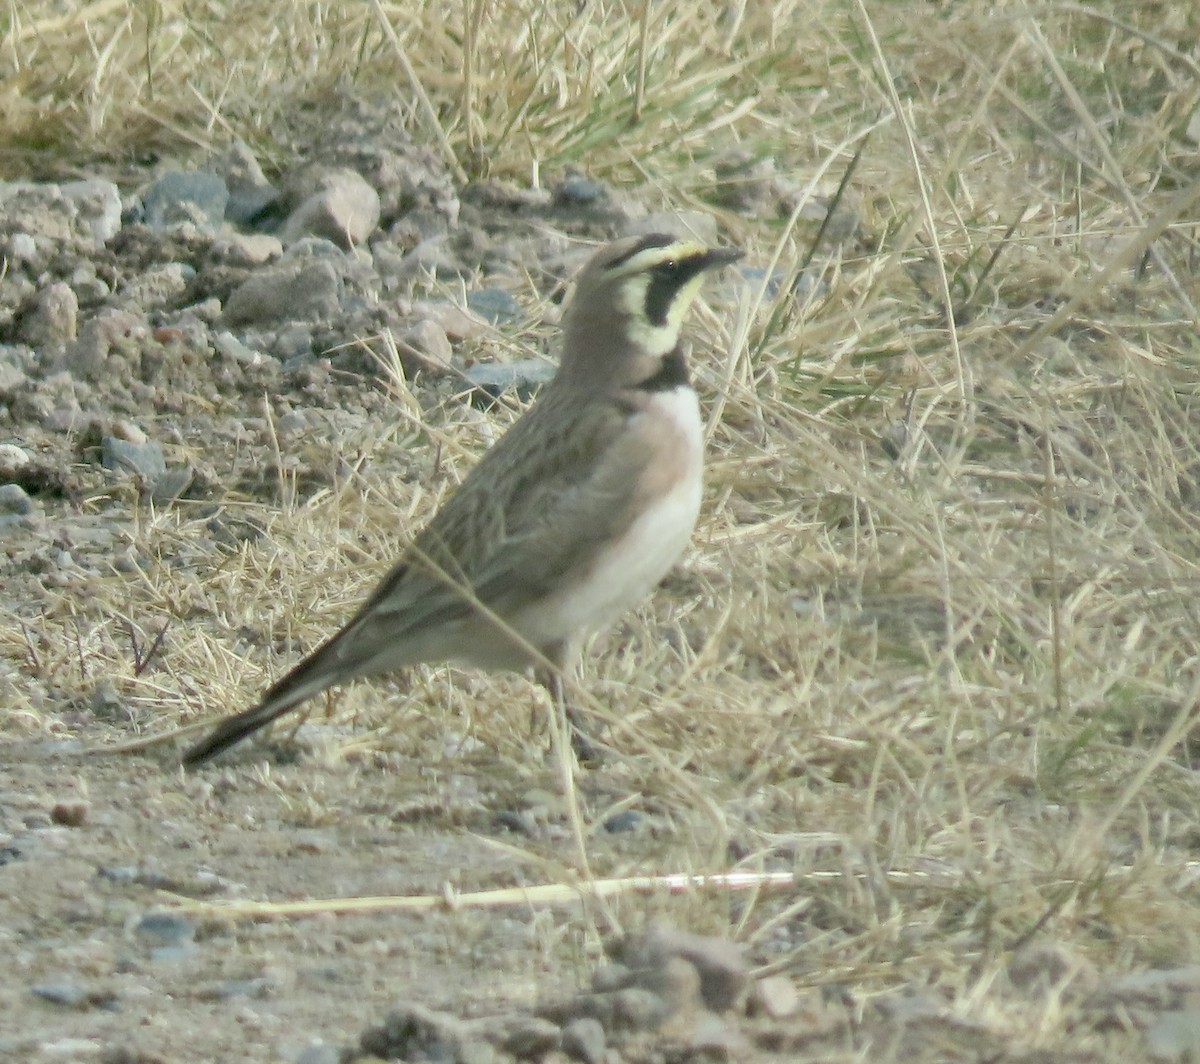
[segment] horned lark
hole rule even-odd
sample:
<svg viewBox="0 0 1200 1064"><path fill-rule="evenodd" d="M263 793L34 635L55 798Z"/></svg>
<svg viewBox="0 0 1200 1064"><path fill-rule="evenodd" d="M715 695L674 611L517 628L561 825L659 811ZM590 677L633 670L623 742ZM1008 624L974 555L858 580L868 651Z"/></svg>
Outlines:
<svg viewBox="0 0 1200 1064"><path fill-rule="evenodd" d="M183 756L185 765L201 763L332 685L421 663L449 662L487 669L527 670L550 664L555 677L574 664L582 644L644 598L678 559L692 533L701 500L702 424L678 334L705 272L735 260L741 253L656 234L625 239L603 247L584 267L565 317L559 370L536 402L482 459L346 626L266 691L259 704L224 721Z"/></svg>

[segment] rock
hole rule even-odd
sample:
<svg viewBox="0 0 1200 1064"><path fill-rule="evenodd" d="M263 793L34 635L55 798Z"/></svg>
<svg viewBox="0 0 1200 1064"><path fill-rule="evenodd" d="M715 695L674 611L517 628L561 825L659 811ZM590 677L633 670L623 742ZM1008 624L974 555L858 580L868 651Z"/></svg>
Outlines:
<svg viewBox="0 0 1200 1064"><path fill-rule="evenodd" d="M623 964L612 962L598 967L592 977L592 990L598 993L605 993L614 991L626 986L632 985L634 976L630 969Z"/></svg>
<svg viewBox="0 0 1200 1064"><path fill-rule="evenodd" d="M11 264L22 264L31 262L37 256L37 244L35 239L27 233L13 233L5 242L3 246L3 255Z"/></svg>
<svg viewBox="0 0 1200 1064"><path fill-rule="evenodd" d="M89 803L82 800L66 800L57 802L51 807L50 816L52 823L62 826L80 828L86 823L90 809Z"/></svg>
<svg viewBox="0 0 1200 1064"><path fill-rule="evenodd" d="M281 236L284 243L289 244L306 235L324 237L345 250L362 245L375 228L380 218L380 199L374 188L357 173L347 168L323 172L317 180L317 187L292 211L284 225Z"/></svg>
<svg viewBox="0 0 1200 1064"><path fill-rule="evenodd" d="M171 913L159 912L146 913L134 926L132 931L138 938L149 945L174 947L189 944L195 939L195 925L185 917Z"/></svg>
<svg viewBox="0 0 1200 1064"><path fill-rule="evenodd" d="M81 181L63 184L0 183L0 232L9 233L8 246L22 262L31 262L53 245L68 244L89 248L102 244L114 234L119 226L120 208L119 194L115 186L106 181ZM24 239L13 241L19 233Z"/></svg>
<svg viewBox="0 0 1200 1064"><path fill-rule="evenodd" d="M124 472L137 476L147 485L152 487L166 472L166 464L161 446L153 441L137 444L111 436L104 436L101 441L101 461L104 468L116 472Z"/></svg>
<svg viewBox="0 0 1200 1064"><path fill-rule="evenodd" d="M1161 1013L1145 1033L1146 1046L1151 1057L1156 1060L1189 1064L1200 1059L1200 1010L1188 1009Z"/></svg>
<svg viewBox="0 0 1200 1064"><path fill-rule="evenodd" d="M643 935L626 937L617 947L616 957L636 973L664 968L668 959L674 957L682 958L694 966L700 977L702 997L707 1007L718 1013L733 1008L748 988L750 982L749 971L739 946L725 939L697 935L656 924Z"/></svg>
<svg viewBox="0 0 1200 1064"><path fill-rule="evenodd" d="M309 326L301 324L290 324L279 330L272 348L272 353L281 361L287 363L289 360L311 356L314 342L313 331Z"/></svg>
<svg viewBox="0 0 1200 1064"><path fill-rule="evenodd" d="M129 705L111 680L101 679L93 689L89 702L89 707L96 719L126 723L131 722L134 718Z"/></svg>
<svg viewBox="0 0 1200 1064"><path fill-rule="evenodd" d="M337 1047L321 1041L316 1041L308 1045L305 1049L301 1051L295 1059L295 1064L339 1064L343 1059L342 1053Z"/></svg>
<svg viewBox="0 0 1200 1064"><path fill-rule="evenodd" d="M189 223L202 232L215 233L223 223L228 197L228 190L224 181L217 174L206 171L191 172L173 171L161 176L147 189L142 198L145 224L152 229L161 232Z"/></svg>
<svg viewBox="0 0 1200 1064"><path fill-rule="evenodd" d="M469 292L467 296L467 307L485 321L495 324L500 324L519 320L522 315L520 306L507 290L495 288L484 288Z"/></svg>
<svg viewBox="0 0 1200 1064"><path fill-rule="evenodd" d="M36 512L36 505L20 485L13 483L0 485L0 514L23 516L28 516Z"/></svg>
<svg viewBox="0 0 1200 1064"><path fill-rule="evenodd" d="M62 1007L81 1009L86 1007L90 1002L90 992L84 987L75 983L61 982L63 983L45 983L36 985L31 988L32 993L43 1000Z"/></svg>
<svg viewBox="0 0 1200 1064"><path fill-rule="evenodd" d="M214 349L223 356L241 364L249 366L256 365L266 357L258 351L246 345L230 332L226 330L221 330L213 333L212 342Z"/></svg>
<svg viewBox="0 0 1200 1064"><path fill-rule="evenodd" d="M457 224L460 208L453 176L436 150L414 143L402 112L390 98L347 98L341 113L333 113L322 123L318 160L328 166L349 168L359 174L380 194L383 220L390 226L398 219L407 222L424 235L447 231Z"/></svg>
<svg viewBox="0 0 1200 1064"><path fill-rule="evenodd" d="M585 1064L604 1064L607 1046L605 1031L599 1021L591 1017L579 1017L569 1022L562 1030L562 1049L570 1057Z"/></svg>
<svg viewBox="0 0 1200 1064"><path fill-rule="evenodd" d="M477 363L468 368L465 375L470 384L484 394L489 402L508 392L513 392L523 401L530 399L541 386L549 382L555 375L557 368L554 364L538 359L522 359L507 363Z"/></svg>
<svg viewBox="0 0 1200 1064"><path fill-rule="evenodd" d="M151 487L151 500L160 505L172 502L182 497L197 482L197 474L195 469L190 466L180 468L168 469L154 481Z"/></svg>
<svg viewBox="0 0 1200 1064"><path fill-rule="evenodd" d="M19 446L12 444L0 444L0 476L11 476L28 466L31 460L30 455ZM17 485L6 485L3 487L14 487ZM3 503L0 501L0 509L3 509ZM0 488L1 494L4 488Z"/></svg>
<svg viewBox="0 0 1200 1064"><path fill-rule="evenodd" d="M234 224L249 227L258 223L279 199L279 193L266 178L257 159L247 144L238 138L224 154L211 160L214 170L222 176L226 184L229 197L225 207L225 217Z"/></svg>
<svg viewBox="0 0 1200 1064"><path fill-rule="evenodd" d="M60 350L76 338L78 303L75 293L65 282L56 281L39 290L32 304L22 316L18 338L33 348L40 350Z"/></svg>
<svg viewBox="0 0 1200 1064"><path fill-rule="evenodd" d="M476 339L487 334L489 326L481 317L453 303L419 300L412 304L411 313L416 319L425 319L435 322L452 342L467 339Z"/></svg>
<svg viewBox="0 0 1200 1064"><path fill-rule="evenodd" d="M415 356L417 361L431 368L445 370L450 364L453 352L449 339L439 325L429 320L422 320L403 333L398 340L399 344Z"/></svg>
<svg viewBox="0 0 1200 1064"><path fill-rule="evenodd" d="M509 1053L521 1060L539 1060L548 1053L558 1049L563 1040L563 1032L558 1025L549 1020L531 1016L522 1018L504 1037L503 1048Z"/></svg>
<svg viewBox="0 0 1200 1064"><path fill-rule="evenodd" d="M382 242L376 244L372 251L375 267L382 278L395 284L403 282L411 283L423 277L444 278L455 278L466 275L468 271L455 255L445 235L440 234L420 241L405 254L399 254L393 245Z"/></svg>
<svg viewBox="0 0 1200 1064"><path fill-rule="evenodd" d="M74 206L80 223L85 226L93 243L103 245L117 233L121 225L121 201L119 189L113 182L93 179L65 183L59 186L62 196Z"/></svg>
<svg viewBox="0 0 1200 1064"><path fill-rule="evenodd" d="M645 822L645 816L637 810L626 809L606 819L603 823L604 830L611 834L628 833L638 830Z"/></svg>
<svg viewBox="0 0 1200 1064"><path fill-rule="evenodd" d="M738 264L734 269L752 289L757 290L762 286L767 299L774 299L789 275L784 270L777 268L769 273L763 268Z"/></svg>
<svg viewBox="0 0 1200 1064"><path fill-rule="evenodd" d="M754 1009L774 1020L787 1019L797 1014L801 1007L801 998L793 982L785 976L773 975L759 980L754 984L752 1002Z"/></svg>
<svg viewBox="0 0 1200 1064"><path fill-rule="evenodd" d="M708 1064L743 1061L747 1056L748 1046L746 1040L739 1031L720 1017L710 1012L705 1012L697 1017L684 1042L682 1061L694 1060Z"/></svg>
<svg viewBox="0 0 1200 1064"><path fill-rule="evenodd" d="M552 189L553 201L558 206L593 206L604 203L611 197L608 188L602 183L579 174L575 173L568 175Z"/></svg>
<svg viewBox="0 0 1200 1064"><path fill-rule="evenodd" d="M11 392L24 387L28 381L27 367L33 362L32 352L24 345L0 345L0 393Z"/></svg>
<svg viewBox="0 0 1200 1064"><path fill-rule="evenodd" d="M611 1023L613 1027L639 1031L655 1030L662 1026L670 1015L670 1009L660 996L648 989L637 986L631 986L615 992L611 995ZM604 1023L604 1016L596 1016L597 1019ZM608 1029L609 1023L603 1025Z"/></svg>
<svg viewBox="0 0 1200 1064"><path fill-rule="evenodd" d="M680 956L667 956L656 961L649 967L635 972L637 985L654 993L665 1003L669 1016L694 1013L703 1008L700 973L694 965Z"/></svg>
<svg viewBox="0 0 1200 1064"><path fill-rule="evenodd" d="M258 324L282 320L317 321L333 317L338 312L342 285L339 273L330 262L318 259L302 259L284 262L249 277L231 294L225 305L225 321L231 325Z"/></svg>
<svg viewBox="0 0 1200 1064"><path fill-rule="evenodd" d="M251 267L260 266L274 259L279 258L283 251L282 241L276 236L262 233L252 234L234 233L215 241L210 249L209 255L211 260L233 266L242 267Z"/></svg>
<svg viewBox="0 0 1200 1064"><path fill-rule="evenodd" d="M66 348L62 360L63 365L73 377L87 379L96 377L115 348L121 348L135 343L146 335L146 326L141 318L125 310L106 309L84 323L76 340Z"/></svg>
<svg viewBox="0 0 1200 1064"><path fill-rule="evenodd" d="M390 1014L382 1025L365 1031L359 1042L362 1050L385 1060L419 1060L449 1064L483 1064L494 1059L495 1054L491 1047L469 1038L465 1024L453 1016L413 1003L406 1005Z"/></svg>
<svg viewBox="0 0 1200 1064"><path fill-rule="evenodd" d="M184 263L172 262L153 267L140 273L123 286L119 294L123 303L144 310L148 310L176 304L182 301L196 272L194 268Z"/></svg>
<svg viewBox="0 0 1200 1064"><path fill-rule="evenodd" d="M766 217L778 214L779 198L775 160L771 157L756 158L750 151L735 150L715 164L716 182L712 199L721 206L750 216Z"/></svg>

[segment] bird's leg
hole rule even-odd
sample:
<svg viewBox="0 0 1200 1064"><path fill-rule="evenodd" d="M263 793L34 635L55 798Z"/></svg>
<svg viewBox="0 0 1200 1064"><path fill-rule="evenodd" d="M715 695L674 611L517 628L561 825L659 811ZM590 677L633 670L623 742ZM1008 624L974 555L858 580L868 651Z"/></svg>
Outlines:
<svg viewBox="0 0 1200 1064"><path fill-rule="evenodd" d="M554 668L534 670L539 683L547 689L553 702L556 726L561 727L564 722L569 729L571 745L577 759L582 764L598 764L602 759L598 749L588 734L586 714L571 702L567 690L567 676L572 667L573 656L566 644L559 644L543 652L553 662Z"/></svg>

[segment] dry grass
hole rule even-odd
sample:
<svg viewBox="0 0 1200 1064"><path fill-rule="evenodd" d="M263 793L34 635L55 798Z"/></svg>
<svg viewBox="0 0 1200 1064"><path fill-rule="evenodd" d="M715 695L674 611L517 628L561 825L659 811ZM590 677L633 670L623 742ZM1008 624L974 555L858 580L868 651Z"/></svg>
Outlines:
<svg viewBox="0 0 1200 1064"><path fill-rule="evenodd" d="M0 59L9 166L49 172L68 167L79 143L99 154L188 154L242 135L266 156L285 157L291 116L340 85L393 94L418 137L439 145L462 173L526 179L569 166L710 210L714 159L737 148L829 196L861 146L843 206L851 220L812 257L823 288L806 302L751 291L696 318L701 380L714 421L706 514L682 575L592 661L593 693L622 722L623 783L679 827L662 860L704 873L742 866L796 869L805 902L789 917L773 897L731 908L697 900L696 920L760 941L810 980L879 989L913 980L945 992L960 1009L1037 1049L1067 1038L1069 1009L1030 1020L1003 995L980 1005L1013 949L1047 941L1106 973L1191 962L1200 952L1194 888L1200 782L1192 732L1197 717L1200 454L1197 425L1197 64L1185 43L1200 38L1200 15L1190 4L1115 2L1105 14L1070 3L842 4L668 2L649 6L540 0L467 0L462 4L99 3L53 18L42 5L10 3ZM172 568L124 585L123 616L173 618L168 677L132 679L121 626L97 608L77 651L160 715L244 704L279 663L244 657L233 635L242 625L309 646L349 609L395 546L395 507L416 523L438 503L421 478L432 458L405 456L418 475L405 484L362 484L279 515L254 507L273 547L247 546L200 580ZM516 681L418 675L410 681L436 710L406 712L370 740L426 757L449 728L483 738L510 772L536 743L524 708L501 714L490 708ZM812 253L814 222L717 213L754 260L798 272ZM142 549L182 551L189 529L171 515L135 519ZM77 652L72 636L42 668L70 674ZM365 710L379 695L353 691L340 705ZM1100 1046L1102 1033L1074 1034L1079 1052ZM41 623L69 632L67 605ZM11 660L26 656L20 633L5 637Z"/></svg>

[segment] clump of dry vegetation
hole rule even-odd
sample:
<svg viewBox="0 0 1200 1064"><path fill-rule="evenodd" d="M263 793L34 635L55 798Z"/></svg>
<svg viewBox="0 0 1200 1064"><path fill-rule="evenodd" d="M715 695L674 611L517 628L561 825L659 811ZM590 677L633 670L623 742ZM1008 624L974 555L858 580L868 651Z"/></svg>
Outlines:
<svg viewBox="0 0 1200 1064"><path fill-rule="evenodd" d="M588 660L588 687L623 756L604 786L672 824L635 870L794 869L797 893L659 906L768 949L778 968L872 992L913 982L944 995L966 1016L1029 1047L1099 1052L1113 1034L1054 998L1037 1017L998 989L1014 955L1038 945L1071 957L1068 976L1189 964L1200 951L1195 885L1200 777L1192 730L1198 715L1200 476L1197 221L1200 204L1200 13L1179 3L1052 4L626 3L490 0L446 4L96 3L79 10L10 3L0 53L0 110L9 172L56 174L151 153L186 158L242 136L267 160L286 157L299 115L336 90L392 95L416 137L436 146L458 175L528 182L572 166L620 186L651 188L664 204L711 210L754 265L779 268L787 282L715 298L695 316L696 363L711 428L707 503L691 554L665 591ZM165 568L152 579L120 582L120 617L173 618L169 670L136 678L121 626L96 626L86 648L64 635L55 669L65 675L84 651L162 721L245 705L283 660L244 659L233 635L242 623L268 624L278 644L311 644L338 623L395 551L398 510L415 524L438 503L416 454L410 480L320 495L292 508L250 507L272 533L201 576ZM440 735L468 733L494 751L472 769L507 779L543 755L522 682L420 672L406 681L422 710L375 690L348 693L338 713L357 716L353 748L429 757ZM716 173L736 152L747 187L771 164L798 189L791 217L738 212L716 200ZM143 516L135 533L147 545L186 534L173 513ZM373 447L406 450L419 438L408 417ZM38 623L70 632L67 593ZM629 858L592 855L595 874L626 872ZM25 635L6 634L7 654L28 673ZM472 446L437 458L466 469ZM616 905L631 922L644 900Z"/></svg>

